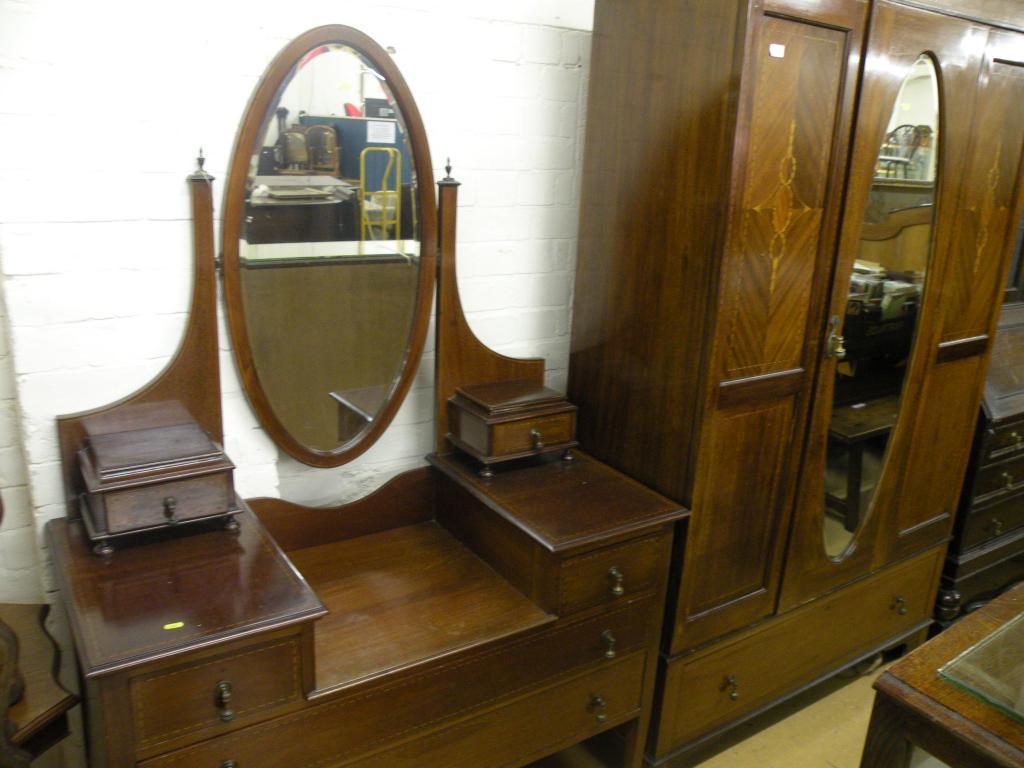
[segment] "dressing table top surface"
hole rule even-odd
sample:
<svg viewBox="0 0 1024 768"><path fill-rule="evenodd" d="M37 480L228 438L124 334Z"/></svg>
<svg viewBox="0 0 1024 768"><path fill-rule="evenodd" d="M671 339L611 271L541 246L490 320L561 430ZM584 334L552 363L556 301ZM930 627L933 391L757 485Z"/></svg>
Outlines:
<svg viewBox="0 0 1024 768"><path fill-rule="evenodd" d="M248 509L237 516L239 531L212 530L193 534L151 538L151 542L127 546L106 559L93 554L81 520L56 519L46 525L84 676L95 677L150 662L187 649L192 650L259 631L281 627L322 616L326 611L319 599Z"/></svg>
<svg viewBox="0 0 1024 768"><path fill-rule="evenodd" d="M574 461L566 462L555 456L539 457L501 465L488 480L478 475L479 463L460 453L428 456L428 461L442 473L456 482L485 505L523 531L552 553L571 554L599 542L603 545L635 535L638 531L688 517L688 510L650 490L619 472L578 451L573 451Z"/></svg>

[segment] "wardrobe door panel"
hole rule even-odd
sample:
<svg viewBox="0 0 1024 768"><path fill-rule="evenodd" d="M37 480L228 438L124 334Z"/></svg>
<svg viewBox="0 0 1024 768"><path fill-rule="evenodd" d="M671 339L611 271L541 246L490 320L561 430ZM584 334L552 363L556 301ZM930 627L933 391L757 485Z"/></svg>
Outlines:
<svg viewBox="0 0 1024 768"><path fill-rule="evenodd" d="M952 221L946 267L941 287L941 333L922 374L926 383L917 404L918 413L905 464L904 481L894 508L895 522L887 531L887 546L879 549L879 562L893 560L946 539L950 533L956 504L969 453L969 438L974 426L1004 284L1020 216L1020 188L1024 124L1024 35L995 29L989 34L984 67L976 90L970 146L961 165L951 158L949 172L963 181Z"/></svg>
<svg viewBox="0 0 1024 768"><path fill-rule="evenodd" d="M671 651L677 653L763 618L774 612L792 481L794 436L802 431L809 383L805 370L817 341L816 321L831 263L843 169L866 4L855 1L769 3L764 11L752 2L735 149L729 225L718 295L720 320L712 347L707 412L702 430L700 456L708 457L698 465L687 553L680 586Z"/></svg>
<svg viewBox="0 0 1024 768"><path fill-rule="evenodd" d="M829 307L818 319L821 336L848 337L852 352L856 326L872 326L864 320L867 311L881 312L875 330L892 335L899 323L910 324L910 334L897 356L878 357L869 331L860 343L860 350L843 361L842 343L822 350L814 369L816 387L778 610L789 609L866 574L885 558L890 531L896 528L901 490L922 417L922 392L935 357L952 222L960 187L960 174L948 165L966 154L971 130L971 113L988 30L964 20L878 0L869 30L849 179ZM838 473L847 497L857 487L858 511L838 525L850 532L840 546L826 546L826 516L838 491L826 483L827 472ZM855 419L887 397L893 408L880 435L842 424L839 404ZM934 115L936 96L910 98L914 79L938 94L937 143L929 143L935 133L919 130L924 119L913 110L918 100ZM883 271L885 296L872 300L872 267L887 238L895 242ZM875 480L866 499L860 477L854 483L854 445L860 440L861 477L871 472ZM962 396L966 373L940 393L938 384L928 391L940 397ZM932 495L957 486L958 479L931 475ZM846 466L837 461L837 442L851 441ZM868 468L868 440L877 441L878 467ZM897 265L909 242L915 243L913 264ZM902 151L901 131L922 139L912 143L913 153ZM889 383L876 377L888 359L893 374ZM929 518L919 506L910 526ZM868 372L859 394L851 385ZM889 226L898 231L895 239L880 231ZM914 317L900 315L898 300ZM837 378L843 378L845 391L837 390ZM857 259L858 281L852 280Z"/></svg>

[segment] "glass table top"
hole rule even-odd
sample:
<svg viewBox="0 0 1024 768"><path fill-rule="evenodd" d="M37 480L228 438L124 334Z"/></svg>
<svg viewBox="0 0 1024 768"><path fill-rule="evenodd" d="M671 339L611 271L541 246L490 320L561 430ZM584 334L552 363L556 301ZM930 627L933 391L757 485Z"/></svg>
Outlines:
<svg viewBox="0 0 1024 768"><path fill-rule="evenodd" d="M938 672L942 678L982 700L1020 722L1024 722L1024 614L1013 619L942 667Z"/></svg>

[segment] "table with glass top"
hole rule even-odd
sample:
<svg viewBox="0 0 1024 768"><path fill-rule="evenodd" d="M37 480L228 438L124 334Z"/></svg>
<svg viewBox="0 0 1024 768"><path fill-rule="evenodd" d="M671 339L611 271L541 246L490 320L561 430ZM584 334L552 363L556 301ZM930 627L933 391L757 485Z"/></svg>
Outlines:
<svg viewBox="0 0 1024 768"><path fill-rule="evenodd" d="M889 668L875 683L876 697L860 768L906 768L914 744L954 768L1007 768L1024 766L1024 583L972 613Z"/></svg>

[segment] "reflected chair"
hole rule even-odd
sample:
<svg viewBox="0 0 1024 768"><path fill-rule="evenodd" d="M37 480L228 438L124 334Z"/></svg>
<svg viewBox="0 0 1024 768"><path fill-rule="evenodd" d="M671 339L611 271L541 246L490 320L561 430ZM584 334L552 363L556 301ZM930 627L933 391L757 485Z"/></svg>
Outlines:
<svg viewBox="0 0 1024 768"><path fill-rule="evenodd" d="M401 240L401 154L397 148L389 147L367 147L360 153L360 183L359 192L361 212L361 240ZM381 154L386 161L378 183L370 183L367 170L367 160ZM388 237L393 231L393 238Z"/></svg>

